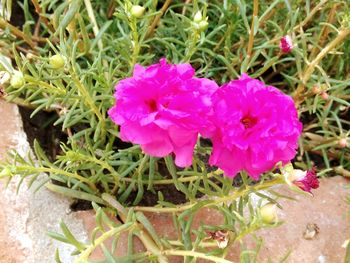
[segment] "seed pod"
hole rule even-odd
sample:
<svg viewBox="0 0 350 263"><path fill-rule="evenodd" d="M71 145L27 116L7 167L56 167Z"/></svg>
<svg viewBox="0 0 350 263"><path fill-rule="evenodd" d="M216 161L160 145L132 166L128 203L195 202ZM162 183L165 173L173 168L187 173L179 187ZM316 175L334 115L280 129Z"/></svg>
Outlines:
<svg viewBox="0 0 350 263"><path fill-rule="evenodd" d="M54 69L58 69L64 67L65 63L65 61L63 57L61 55L57 54L55 55L54 55L49 58L49 62L52 68Z"/></svg>
<svg viewBox="0 0 350 263"><path fill-rule="evenodd" d="M277 208L276 204L273 204L269 203L260 208L260 214L263 222L267 224L271 224L276 223L278 219L277 214Z"/></svg>
<svg viewBox="0 0 350 263"><path fill-rule="evenodd" d="M327 92L322 92L321 94L321 98L324 100L328 100L329 98L329 96Z"/></svg>
<svg viewBox="0 0 350 263"><path fill-rule="evenodd" d="M341 138L340 140L339 138L338 145L342 148L343 148L347 146L347 139L345 138Z"/></svg>
<svg viewBox="0 0 350 263"><path fill-rule="evenodd" d="M203 31L206 30L209 24L206 20L201 20L203 21L200 21L198 25L199 25L199 30Z"/></svg>
<svg viewBox="0 0 350 263"><path fill-rule="evenodd" d="M24 78L22 73L18 71L15 71L12 76L11 78L10 85L15 88L19 88L23 86L25 83Z"/></svg>
<svg viewBox="0 0 350 263"><path fill-rule="evenodd" d="M130 12L133 17L137 18L141 18L143 16L145 9L143 6L137 5L133 5L131 8Z"/></svg>

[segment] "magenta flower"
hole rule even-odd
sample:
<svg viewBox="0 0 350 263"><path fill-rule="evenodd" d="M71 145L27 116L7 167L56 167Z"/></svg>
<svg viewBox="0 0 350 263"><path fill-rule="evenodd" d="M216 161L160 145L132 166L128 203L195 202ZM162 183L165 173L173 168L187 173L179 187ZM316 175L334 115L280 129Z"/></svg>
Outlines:
<svg viewBox="0 0 350 263"><path fill-rule="evenodd" d="M284 36L280 39L280 49L282 52L283 53L287 53L291 52L291 51L294 47L292 40L292 38L288 35Z"/></svg>
<svg viewBox="0 0 350 263"><path fill-rule="evenodd" d="M299 122L296 109L292 99L274 87L270 86L265 86L261 81L250 78L247 74L243 74L239 80L234 80L224 85L213 94L214 112L214 116L213 121L217 129L212 137L213 147L213 151L210 158L210 164L215 165L222 169L227 176L235 176L239 171L244 170L254 179L258 179L261 173L265 172L271 169L279 162L286 163L295 157L297 146L297 142L302 129L302 124Z"/></svg>
<svg viewBox="0 0 350 263"><path fill-rule="evenodd" d="M297 172L294 173L294 180L291 182L294 184L304 191L311 193L311 189L317 189L319 186L319 182L317 178L316 169L314 168L312 169L307 171Z"/></svg>
<svg viewBox="0 0 350 263"><path fill-rule="evenodd" d="M145 68L139 65L135 65L132 77L122 80L117 84L115 93L116 105L109 110L108 114L115 123L120 125L120 138L124 141L129 141L136 144L140 144L143 151L152 156L163 157L173 152L176 156L175 161L176 165L183 167L190 165L192 161L193 150L197 140L199 132L206 137L215 129L209 121L207 117L213 113L211 96L218 87L215 82L204 78L194 78L195 71L190 64L167 64L165 59L161 59L159 64L155 64Z"/></svg>

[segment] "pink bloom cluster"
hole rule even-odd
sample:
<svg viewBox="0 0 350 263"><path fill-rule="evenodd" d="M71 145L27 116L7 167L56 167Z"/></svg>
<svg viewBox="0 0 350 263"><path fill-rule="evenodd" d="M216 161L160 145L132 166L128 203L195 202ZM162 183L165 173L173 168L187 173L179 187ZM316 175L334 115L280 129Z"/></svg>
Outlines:
<svg viewBox="0 0 350 263"><path fill-rule="evenodd" d="M218 166L229 176L235 176L239 170L245 170L253 179L258 179L260 174L273 168L277 162L282 161L284 164L293 159L296 153L298 139L302 128L302 124L298 120L297 112L293 100L272 86L266 86L261 81L253 79L244 74L239 80L234 80L224 85L213 95L214 111L214 124L217 128L216 132L212 138L213 144L213 150L210 160L210 164Z"/></svg>
<svg viewBox="0 0 350 263"><path fill-rule="evenodd" d="M200 132L204 137L214 129L208 118L212 114L213 108L211 97L218 87L215 82L204 78L194 78L195 71L190 64L167 64L165 59L161 59L160 63L145 68L136 64L132 77L120 81L116 87L115 97L117 104L108 111L111 118L115 123L120 125L120 138L125 141L129 141L141 145L142 150L147 154L158 157L163 157L173 152L176 157L175 161L176 165L183 167L191 165L193 150Z"/></svg>
<svg viewBox="0 0 350 263"><path fill-rule="evenodd" d="M133 76L120 81L116 87L115 97L116 105L110 109L108 113L113 121L120 126L120 138L140 145L143 151L152 156L163 157L171 153L175 154L175 163L179 166L183 167L191 165L192 161L193 150L199 134L212 140L213 144L213 150L210 160L210 164L220 167L228 176L235 176L239 171L244 170L254 179L258 179L260 174L271 169L279 162L287 163L296 155L297 142L301 132L302 126L298 120L296 108L291 98L272 86L265 86L262 82L244 75L238 80L231 81L219 88L215 82L207 79L194 77L195 71L189 64L167 64L164 58L158 63L145 68L139 65L135 66Z"/></svg>

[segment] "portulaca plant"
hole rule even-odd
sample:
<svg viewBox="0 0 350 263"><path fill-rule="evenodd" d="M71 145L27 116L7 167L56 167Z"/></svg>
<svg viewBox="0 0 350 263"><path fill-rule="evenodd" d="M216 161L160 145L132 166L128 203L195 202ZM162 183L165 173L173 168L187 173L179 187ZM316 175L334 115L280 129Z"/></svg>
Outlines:
<svg viewBox="0 0 350 263"><path fill-rule="evenodd" d="M0 20L1 70L0 79L1 97L31 110L31 115L49 114L48 125L62 131L59 146L54 152L43 148L39 138L32 142L32 151L25 156L13 151L1 165L0 177L9 180L18 176L30 186L44 172L46 177L41 185L55 192L85 203L95 212L96 226L89 241L77 240L65 224L61 223L62 233L47 232L51 237L75 247L75 262L93 262L90 257L100 246L104 258L97 262L173 262L174 257L182 262L233 262L229 251L241 244L234 262L257 262L262 241L256 237L256 246L248 248L243 244L261 228L278 227L281 223L278 218L279 200L285 197L276 191L279 185L285 185L301 194L311 195L319 186L318 178L335 171L345 176L349 167L349 77L350 67L349 43L350 28L347 1L322 1L318 3L297 1L163 1L106 1L74 0L70 1L30 0L21 6L6 0ZM167 218L168 228L177 234L168 237L150 222L156 217ZM126 234L127 251L117 250L120 238ZM134 238L139 239L145 248L141 253L134 250ZM207 221L204 212L217 218L215 223ZM54 256L57 263L61 262L59 250Z"/></svg>

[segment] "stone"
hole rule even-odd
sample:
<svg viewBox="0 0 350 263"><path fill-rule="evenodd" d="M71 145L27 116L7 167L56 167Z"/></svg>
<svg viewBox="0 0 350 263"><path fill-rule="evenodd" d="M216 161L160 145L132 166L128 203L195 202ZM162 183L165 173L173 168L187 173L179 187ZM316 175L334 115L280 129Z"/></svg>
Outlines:
<svg viewBox="0 0 350 263"><path fill-rule="evenodd" d="M20 178L14 177L6 188L5 182L0 180L0 262L13 263L51 263L55 262L54 257L56 248L60 249L60 255L63 263L73 262L74 257L70 255L74 249L69 245L53 240L47 235L47 231L61 232L59 226L60 220L63 220L76 236L79 240L86 241L87 237L82 221L78 220L73 213L67 213L71 200L61 196L57 195L42 187L35 193L32 192L40 185L41 181L46 179L46 175L42 175L32 188L28 189L26 185L27 180L25 180L18 193L16 192ZM22 127L22 121L17 106L6 102L0 99L0 114L2 117L0 124L0 159L5 160L8 149L13 149L23 156L26 156L30 151L30 147Z"/></svg>
<svg viewBox="0 0 350 263"><path fill-rule="evenodd" d="M344 198L350 195L349 187L350 180L340 176L320 179L320 187L312 192L315 196L294 194L284 187L279 192L291 195L298 201L282 200L280 203L284 209L278 211L279 219L286 222L278 228L260 230L257 235L264 237L264 247L261 252L260 257L262 263L267 261L268 257L272 258L272 262L276 262L290 251L292 253L286 263L299 263L303 262L307 263L312 262L319 263L344 263L346 249L341 246L345 240L350 239L350 206L344 202Z"/></svg>

